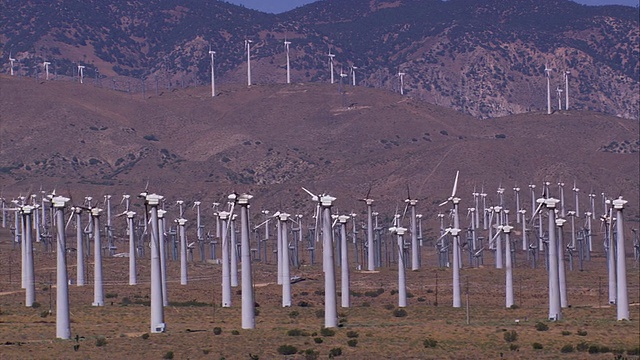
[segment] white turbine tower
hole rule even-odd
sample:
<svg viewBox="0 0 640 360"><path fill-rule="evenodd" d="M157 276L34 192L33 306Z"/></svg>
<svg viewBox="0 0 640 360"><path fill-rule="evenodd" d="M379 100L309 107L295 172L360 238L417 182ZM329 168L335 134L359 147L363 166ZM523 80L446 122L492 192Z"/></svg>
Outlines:
<svg viewBox="0 0 640 360"><path fill-rule="evenodd" d="M351 216L342 215L337 218L340 224L340 231L341 267L341 307L346 308L350 307L350 284L348 253L347 243L346 224L350 217Z"/></svg>
<svg viewBox="0 0 640 360"><path fill-rule="evenodd" d="M216 96L215 85L215 63L214 56L216 52L212 50L210 46L209 52L211 59L210 65L211 67L211 91L212 95L210 96L214 97Z"/></svg>
<svg viewBox="0 0 640 360"><path fill-rule="evenodd" d="M281 255L279 258L282 264L282 307L291 307L291 285L290 276L288 234L288 230L287 223L289 220L290 215L286 213L280 213L278 216L278 220L280 224L279 229L282 235L277 238L281 241L281 245L279 248L281 251Z"/></svg>
<svg viewBox="0 0 640 360"><path fill-rule="evenodd" d="M550 80L550 74L552 70L553 69L549 68L547 64L545 64L545 68L544 70L547 83L547 114L551 114L551 99Z"/></svg>
<svg viewBox="0 0 640 360"><path fill-rule="evenodd" d="M227 224L230 220L230 213L223 211L218 212L218 216L222 222L221 227L222 232L221 236L222 240L222 279L221 283L222 289L222 307L231 307L231 284L230 279L229 246L228 226Z"/></svg>
<svg viewBox="0 0 640 360"><path fill-rule="evenodd" d="M287 84L289 84L291 83L290 76L290 57L289 53L291 42L286 40L284 41L284 45L286 53L286 62L287 80Z"/></svg>
<svg viewBox="0 0 640 360"><path fill-rule="evenodd" d="M148 194L144 193L146 204L151 207L151 219L150 217L152 237L151 238L151 263L150 306L151 310L150 323L151 333L160 333L165 332L166 328L164 321L164 315L162 291L163 286L161 274L159 231L160 233L158 218L158 207L163 196L155 194Z"/></svg>
<svg viewBox="0 0 640 360"><path fill-rule="evenodd" d="M52 203L55 213L57 232L57 266L56 289L56 337L60 339L70 339L71 335L70 327L68 283L66 261L66 240L64 218L64 208L66 204L70 199L59 196L52 198Z"/></svg>
<svg viewBox="0 0 640 360"><path fill-rule="evenodd" d="M129 285L137 285L136 264L136 254L135 233L135 229L134 220L136 213L132 211L128 211L124 214L128 217L127 218L129 234Z"/></svg>
<svg viewBox="0 0 640 360"><path fill-rule="evenodd" d="M506 269L505 270L506 277L505 282L505 299L507 308L511 308L514 304L513 279L513 271L511 253L511 245L510 234L513 227L508 225L506 222L506 225L502 226L502 231L505 235L505 251L506 255L505 264ZM505 216L510 211L506 209L504 210Z"/></svg>
<svg viewBox="0 0 640 360"><path fill-rule="evenodd" d="M407 75L403 72L399 72L398 74L400 83L400 91L401 95L404 95L404 76Z"/></svg>
<svg viewBox="0 0 640 360"><path fill-rule="evenodd" d="M79 81L81 84L83 83L84 73L85 66L81 65L78 65L78 71Z"/></svg>
<svg viewBox="0 0 640 360"><path fill-rule="evenodd" d="M46 80L49 80L49 66L51 63L47 61L43 62L43 64L46 76Z"/></svg>
<svg viewBox="0 0 640 360"><path fill-rule="evenodd" d="M241 245L241 267L242 277L241 282L242 300L242 323L241 325L243 329L255 329L255 304L253 284L249 234L249 214L248 210L250 205L249 203L253 196L248 194L234 195L236 201L240 206L240 223Z"/></svg>
<svg viewBox="0 0 640 360"><path fill-rule="evenodd" d="M180 241L180 285L187 285L187 244L186 239L185 226L188 220L181 218L175 220L178 225Z"/></svg>
<svg viewBox="0 0 640 360"><path fill-rule="evenodd" d="M548 287L549 291L549 313L548 318L554 321L558 321L562 319L562 314L560 298L560 291L558 259L558 248L556 238L556 206L561 200L550 197L548 198L540 198L536 201L539 205L532 215L531 219L532 223L543 206L548 210L548 259L549 266L548 277L549 283Z"/></svg>
<svg viewBox="0 0 640 360"><path fill-rule="evenodd" d="M355 66L353 66L351 67L352 79L352 86L356 86L356 70L359 68Z"/></svg>
<svg viewBox="0 0 640 360"><path fill-rule="evenodd" d="M361 201L365 202L367 206L367 246L368 250L367 257L367 271L375 271L375 263L374 240L374 229L372 211L372 205L374 200L369 198L370 189L364 199L361 199Z"/></svg>
<svg viewBox="0 0 640 360"><path fill-rule="evenodd" d="M100 223L99 216L103 209L97 208L91 208L91 219L93 226L94 250L94 300L91 306L104 306L103 282L102 267L102 261L100 229Z"/></svg>
<svg viewBox="0 0 640 360"><path fill-rule="evenodd" d="M12 57L11 51L8 59L10 63L10 75L13 76L14 76L14 62L16 62L16 59Z"/></svg>
<svg viewBox="0 0 640 360"><path fill-rule="evenodd" d="M565 72L564 70L565 86L565 90L564 88L565 96L565 110L569 110L569 78L571 74L571 72L567 70Z"/></svg>
<svg viewBox="0 0 640 360"><path fill-rule="evenodd" d="M76 221L76 255L77 267L76 272L77 276L76 283L77 286L85 286L85 271L84 256L85 254L83 236L83 229L81 223L82 211L82 207L73 207L72 210L75 215Z"/></svg>
<svg viewBox="0 0 640 360"><path fill-rule="evenodd" d="M252 86L251 75L251 68L250 55L250 51L251 43L254 41L247 39L245 41L245 47L247 55L247 74L248 86Z"/></svg>
<svg viewBox="0 0 640 360"><path fill-rule="evenodd" d="M327 328L337 327L337 315L336 292L334 256L332 233L332 220L331 211L332 205L336 198L326 194L318 196L303 188L304 191L311 195L312 201L316 202L320 205L322 220L323 260L323 266L325 282L325 322L324 326Z"/></svg>
<svg viewBox="0 0 640 360"><path fill-rule="evenodd" d="M453 207L454 227L449 229L447 232L451 234L453 238L452 250L453 254L453 277L452 281L453 293L453 307L456 308L461 307L460 288L460 259L459 244L460 244L459 235L460 231L458 206L461 199L456 197L456 193L459 175L459 171L457 171L451 196L445 201L438 206L443 206L452 201Z"/></svg>
<svg viewBox="0 0 640 360"><path fill-rule="evenodd" d="M25 293L25 307L32 307L35 302L36 295L35 286L34 261L33 252L33 247L31 231L32 227L32 218L34 207L27 205L22 205L21 209L23 221L22 222L22 230L23 240L22 242L24 250L23 262L24 266L23 270L23 274Z"/></svg>
<svg viewBox="0 0 640 360"><path fill-rule="evenodd" d="M617 241L616 252L617 291L616 301L617 309L617 321L629 320L629 310L627 284L625 253L625 243L624 234L623 215L622 213L624 206L627 202L620 197L612 201L612 205L616 212L616 239Z"/></svg>
<svg viewBox="0 0 640 360"><path fill-rule="evenodd" d="M556 92L558 96L558 110L561 111L562 109L562 94L563 90L559 85L556 90Z"/></svg>
<svg viewBox="0 0 640 360"><path fill-rule="evenodd" d="M335 54L332 54L330 49L329 48L328 58L329 56L330 74L331 84L334 84L334 67L333 60L335 56Z"/></svg>
<svg viewBox="0 0 640 360"><path fill-rule="evenodd" d="M389 230L397 236L397 241L398 253L397 257L398 261L398 307L407 307L406 279L404 259L404 243L403 236L407 229L402 227L391 227Z"/></svg>

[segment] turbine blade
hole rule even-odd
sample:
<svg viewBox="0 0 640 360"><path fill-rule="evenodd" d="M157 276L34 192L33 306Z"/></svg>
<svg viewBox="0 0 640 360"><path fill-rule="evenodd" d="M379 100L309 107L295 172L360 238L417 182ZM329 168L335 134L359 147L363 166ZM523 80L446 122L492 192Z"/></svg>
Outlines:
<svg viewBox="0 0 640 360"><path fill-rule="evenodd" d="M448 200L445 201L439 204L439 207L441 207L445 205L450 201Z"/></svg>
<svg viewBox="0 0 640 360"><path fill-rule="evenodd" d="M302 187L303 190L311 196L314 197L316 197L316 195L315 195L304 187Z"/></svg>
<svg viewBox="0 0 640 360"><path fill-rule="evenodd" d="M455 177L453 189L451 197L455 197L457 188L459 173L459 171L456 172L456 177Z"/></svg>

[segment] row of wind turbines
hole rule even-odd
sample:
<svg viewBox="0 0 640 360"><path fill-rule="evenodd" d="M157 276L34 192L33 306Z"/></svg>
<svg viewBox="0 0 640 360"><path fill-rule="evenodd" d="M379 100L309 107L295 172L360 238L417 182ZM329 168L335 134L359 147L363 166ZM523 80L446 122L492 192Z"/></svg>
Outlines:
<svg viewBox="0 0 640 360"><path fill-rule="evenodd" d="M348 66L348 74L341 65L339 72L336 72L335 58L336 54L332 53L330 48L327 54L328 60L329 81L332 84L336 83L335 75L338 75L341 87L339 92L342 92L342 84L344 79L351 77L351 86L357 86L356 71L361 68L353 64ZM564 110L569 110L569 79L571 72L567 70L561 71L564 88L559 84L556 89L558 104L558 110L563 110L562 100L562 93L564 93ZM254 41L250 39L244 39L244 50L246 54L246 58L247 86L252 86L251 57L251 47ZM547 114L551 114L553 110L552 101L551 78L552 68L545 64L544 73L547 84L547 92L546 96L547 104ZM208 53L210 57L211 96L216 97L215 60L216 53L210 45ZM286 59L286 83L291 84L291 73L290 50L292 42L286 39L283 42ZM405 95L405 83L404 79L407 74L404 70L398 70L397 75L398 87L398 91L401 95ZM84 84L84 74L86 66L78 63L74 76L77 75L78 83ZM49 80L49 71L51 62L45 60L42 63L42 68L45 74L45 80ZM8 58L10 67L10 75L14 77L14 63L18 62L10 53ZM142 92L145 92L144 79L142 82ZM158 91L158 80L156 76L156 94ZM98 77L98 70L94 69L96 73L96 80ZM129 91L131 91L131 84L128 83Z"/></svg>
<svg viewBox="0 0 640 360"><path fill-rule="evenodd" d="M34 253L32 229L36 230L36 242L42 241L49 250L51 244L47 245L48 229L56 229L57 272L56 337L64 339L70 338L66 229L74 219L76 224L77 286L84 286L84 256L90 253L89 240L93 240L94 272L94 306L104 306L102 255L105 248L111 256L129 257L129 285L136 286L136 261L145 256L142 238L147 237L150 249L151 279L150 332L157 333L166 331L163 308L168 305L166 266L169 257L167 253L165 197L145 191L138 195L144 206L141 235L135 226L136 213L130 207L131 196L124 195L121 203L126 209L115 217L127 217L128 253L115 253L110 195L103 196L108 221L103 231L100 219L104 210L88 196L81 204L70 204L70 198L44 193L38 203L36 194L15 198L9 208L2 199L3 228L7 226L8 214L13 213L15 222L13 243L22 249L22 286L25 290L25 306L32 306L35 301ZM439 207L450 206L449 226L444 226L446 214L438 213L441 235L435 242L435 250L443 260L438 265L452 267L453 307L461 307L460 284L460 271L463 267L463 250L470 253L469 266L480 266L484 250L494 251L496 268L505 268L505 307L514 306L513 285L513 271L516 249L515 228L509 224L509 203L504 200L505 189L499 186L497 206L486 206L487 193L473 191L473 206L468 208L469 228L463 229L460 224L460 199L457 195L458 172L450 195ZM572 226L572 241L565 246L563 231L564 217L585 218L585 230L590 230L591 221L595 215L595 194L589 193L591 211L579 212L579 190L574 184L575 210L567 210L564 200L564 183L558 183L560 199L551 197L551 182L545 181L537 199L534 184L529 185L532 201L532 215L528 221L519 195L521 188L514 187L516 219L522 226L522 250L533 257L540 252L545 252L549 283L549 320L562 320L562 308L567 306L566 290L565 255L578 246L588 255L592 250L593 242L589 231L580 240L574 240L575 230ZM252 195L231 193L227 199L226 210L215 204L216 235L220 237L222 276L221 281L222 307L231 307L231 288L238 285L238 260L241 266L242 308L242 328L249 329L255 328L252 261L256 261L250 241L251 232L249 210ZM316 206L308 247L322 246L322 263L325 286L325 327L337 327L336 256L340 258L342 307L350 307L349 276L350 264L346 226L352 221L353 244L357 246L355 214L343 215L334 214L332 210L336 198L327 194L317 195L302 187ZM369 192L362 200L367 207L366 238L361 245L367 256L367 271L375 271L380 265L382 232L388 232L395 240L390 243L397 255L398 277L398 307L407 307L406 268L419 271L422 266L420 253L423 246L421 218L416 212L417 199L407 196L403 213L396 212L388 228L374 227L373 201ZM627 288L623 210L627 201L621 198L611 199L602 194L604 213L600 218L606 228L604 241L609 279L609 301L617 306L617 320L629 320ZM282 307L291 306L291 267L296 256L292 244L302 241L302 217L279 211L272 214L263 209L264 221L252 229L264 229L264 238L268 240L271 220L276 222L277 236L276 252L278 268L277 283L282 286ZM178 214L175 220L180 252L180 285L188 285L187 266L189 249L193 249L195 243L188 243L186 237L185 202L177 200ZM195 210L198 243L205 244L199 200L192 205ZM483 215L483 228L490 232L485 245L477 233L480 229L480 211ZM526 235L536 226L541 234L536 241L528 242ZM239 208L240 221L240 243L236 238L235 211ZM88 227L82 227L82 215L89 213ZM409 228L402 226L406 214L411 218ZM636 263L638 259L638 240L636 236L634 246ZM102 246L102 234L107 235L108 245ZM404 242L407 235L411 236L411 242ZM453 255L453 264L449 263L449 254ZM542 231L547 221L547 234ZM295 241L288 240L291 232ZM65 210L69 217L65 224ZM263 242L258 234L257 243Z"/></svg>

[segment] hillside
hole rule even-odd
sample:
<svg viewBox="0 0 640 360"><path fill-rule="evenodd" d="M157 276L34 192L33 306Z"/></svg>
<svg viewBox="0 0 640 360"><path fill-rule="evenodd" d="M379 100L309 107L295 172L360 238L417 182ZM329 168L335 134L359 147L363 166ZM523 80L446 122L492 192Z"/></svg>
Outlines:
<svg viewBox="0 0 640 360"><path fill-rule="evenodd" d="M153 82L164 88L205 83L210 79L210 47L216 51L216 71L220 83L242 83L246 78L245 39L251 39L253 83L272 84L284 82L285 56L282 41L291 40L292 78L294 82L328 82L327 54L329 47L335 55L336 75L355 66L359 85L398 91L398 71L405 71L405 92L412 98L426 100L482 119L539 110L546 107L544 68L546 62L552 67L552 90L564 84L562 73L570 70L569 92L572 109L598 111L626 118L638 119L640 62L638 9L621 6L588 7L565 0L484 1L454 0L449 1L383 0L319 1L280 15L267 14L219 1L167 0L137 1L111 1L108 6L97 0L54 2L31 0L10 4L0 15L0 51L3 59L16 58L16 72L23 75L44 77L43 61L51 62L51 71L59 80L74 78L78 64L86 65L86 77L103 79L102 83L141 92L140 79L145 79L148 89ZM10 62L2 62L4 72L9 73ZM552 103L557 104L555 90Z"/></svg>
<svg viewBox="0 0 640 360"><path fill-rule="evenodd" d="M190 201L218 202L232 191L254 193L256 207L282 207L295 211L310 210L313 206L299 186L338 196L337 208L347 211L360 209L356 199L362 197L370 187L380 209L390 212L403 201L409 185L412 197L422 199L421 212L430 217L438 210L435 204L448 196L456 169L461 171L459 193L466 205L470 205L472 188L484 186L491 200L500 184L506 187L561 180L571 184L575 178L587 204L586 192L593 189L596 194L622 195L631 200L638 198L638 122L589 112L532 113L484 121L440 107L376 89L349 87L343 97L329 84L264 85L260 86L222 86L219 97L211 98L208 87L190 88L144 97L76 83L49 81L35 82L0 75L0 106L3 110L0 126L0 179L5 197L52 187L75 196L132 193L143 189L148 180L151 190L166 195L171 202L179 198ZM637 203L631 202L628 216L637 217Z"/></svg>

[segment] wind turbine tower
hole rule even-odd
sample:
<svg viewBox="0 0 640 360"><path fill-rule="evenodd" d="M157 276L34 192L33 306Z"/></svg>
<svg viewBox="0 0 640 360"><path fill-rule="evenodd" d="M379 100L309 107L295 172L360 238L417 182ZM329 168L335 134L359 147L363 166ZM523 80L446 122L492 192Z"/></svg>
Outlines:
<svg viewBox="0 0 640 360"><path fill-rule="evenodd" d="M405 75L407 75L403 72L399 72L398 74L400 82L400 91L401 95L404 95L404 89L403 91L404 86L404 82L403 80Z"/></svg>
<svg viewBox="0 0 640 360"><path fill-rule="evenodd" d="M211 59L210 66L211 64L211 85L212 97L216 97L215 84L215 67L214 56L216 52L212 50L210 46L209 52Z"/></svg>
<svg viewBox="0 0 640 360"><path fill-rule="evenodd" d="M249 234L249 215L248 211L250 199L254 196L247 194L241 194L236 197L236 201L240 206L241 259L242 283L241 281L242 301L242 329L255 329L255 303L253 287L252 270Z"/></svg>
<svg viewBox="0 0 640 360"><path fill-rule="evenodd" d="M46 76L45 79L48 80L49 80L49 66L51 63L47 61L43 62L43 64Z"/></svg>
<svg viewBox="0 0 640 360"><path fill-rule="evenodd" d="M55 210L56 223L57 229L57 264L56 287L56 337L60 339L70 339L71 335L70 327L68 283L67 277L66 254L66 240L64 218L64 208L66 204L70 199L59 196L52 198L52 204Z"/></svg>
<svg viewBox="0 0 640 360"><path fill-rule="evenodd" d="M85 67L86 66L80 65L78 65L78 74L80 83L83 84L84 71Z"/></svg>
<svg viewBox="0 0 640 360"><path fill-rule="evenodd" d="M564 72L565 84L565 90L564 88L565 94L565 110L569 110L569 78L571 74L571 72L567 70Z"/></svg>
<svg viewBox="0 0 640 360"><path fill-rule="evenodd" d="M152 233L151 240L151 279L150 289L151 333L160 333L165 332L166 328L164 321L164 315L162 289L163 285L161 275L160 250L159 251L160 243L159 241L160 237L159 233L160 231L158 217L158 207L163 196L155 194L146 194L145 198L147 206L151 206L151 229Z"/></svg>
<svg viewBox="0 0 640 360"><path fill-rule="evenodd" d="M550 74L552 70L553 69L549 68L547 64L545 64L545 69L544 69L547 82L547 114L551 114L551 99L550 80Z"/></svg>
<svg viewBox="0 0 640 360"><path fill-rule="evenodd" d="M612 201L612 205L616 212L616 238L617 242L616 251L617 259L616 263L617 269L617 294L616 298L617 312L617 320L629 320L629 310L627 284L625 253L623 216L622 211L627 201L620 196L618 199Z"/></svg>
<svg viewBox="0 0 640 360"><path fill-rule="evenodd" d="M352 86L356 86L356 70L359 68L355 66L353 66L351 67L352 77Z"/></svg>
<svg viewBox="0 0 640 360"><path fill-rule="evenodd" d="M247 39L245 41L245 46L247 54L247 74L248 86L250 86L252 85L251 78L251 70L250 55L250 51L251 43L254 41Z"/></svg>
<svg viewBox="0 0 640 360"><path fill-rule="evenodd" d="M289 84L291 83L290 78L290 55L289 57L290 44L292 43L286 40L285 39L284 43L286 54L286 60L287 80L287 84Z"/></svg>
<svg viewBox="0 0 640 360"><path fill-rule="evenodd" d="M561 110L562 110L562 94L563 90L559 85L556 90L558 97L558 109Z"/></svg>
<svg viewBox="0 0 640 360"><path fill-rule="evenodd" d="M14 76L14 63L16 60L17 59L13 58L11 53L10 53L8 58L10 62L10 75L13 76Z"/></svg>
<svg viewBox="0 0 640 360"><path fill-rule="evenodd" d="M332 55L331 50L329 50L328 57L329 57L330 73L331 84L334 84L334 67L333 60L335 56L335 54L333 54Z"/></svg>

